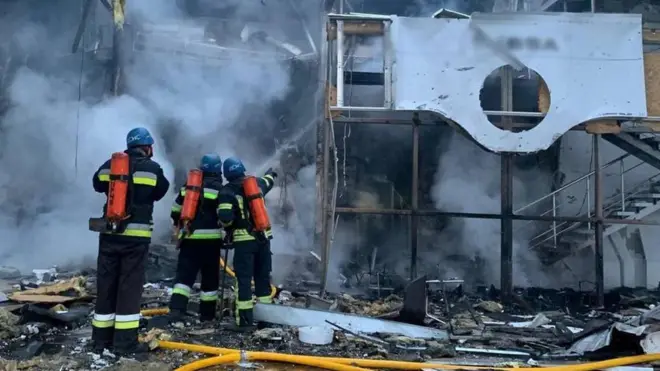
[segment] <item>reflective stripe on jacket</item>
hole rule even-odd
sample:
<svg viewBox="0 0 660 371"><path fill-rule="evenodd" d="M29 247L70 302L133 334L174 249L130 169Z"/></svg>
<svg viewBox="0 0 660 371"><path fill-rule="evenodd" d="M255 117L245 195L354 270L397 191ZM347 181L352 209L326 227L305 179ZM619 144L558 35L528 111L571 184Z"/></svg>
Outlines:
<svg viewBox="0 0 660 371"><path fill-rule="evenodd" d="M170 183L164 175L162 169L159 164L152 160L137 148L133 148L125 151L129 156L131 163L131 174L132 186L129 185L127 208L128 217L125 221L125 229L120 233L104 232L103 235L114 236L122 236L132 238L151 239L153 227L152 216L154 203L162 199L169 189ZM94 174L92 181L95 192L108 194L110 180L110 170L111 160L107 160ZM103 208L104 215L107 206L107 201Z"/></svg>
<svg viewBox="0 0 660 371"><path fill-rule="evenodd" d="M201 239L205 240L214 239L223 239L225 235L224 231L219 225L216 211L218 203L218 197L222 184L222 179L218 176L214 176L209 174L205 174L203 180L203 193L198 205L196 215L190 226L193 234L183 236L183 232L179 233L179 238L190 239ZM171 219L176 226L180 223L180 217L186 193L185 186L180 188L180 191L175 199L171 209Z"/></svg>
<svg viewBox="0 0 660 371"><path fill-rule="evenodd" d="M242 187L242 179L227 183L219 195L218 212L219 221L232 236L232 242L253 241L257 239L254 235L249 232L250 216L249 208L246 204L245 197ZM271 190L274 185L274 181L273 177L269 175L256 179L263 195L265 195ZM270 228L264 232L266 238L271 239L274 237Z"/></svg>

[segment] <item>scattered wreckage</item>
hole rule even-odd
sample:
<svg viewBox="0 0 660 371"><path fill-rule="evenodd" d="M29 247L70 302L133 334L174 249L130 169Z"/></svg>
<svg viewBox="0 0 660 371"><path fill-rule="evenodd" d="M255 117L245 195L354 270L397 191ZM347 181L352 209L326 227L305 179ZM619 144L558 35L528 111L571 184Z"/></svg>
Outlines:
<svg viewBox="0 0 660 371"><path fill-rule="evenodd" d="M323 356L344 356L353 359L390 360L498 367L532 367L570 362L601 360L621 356L660 353L660 291L622 288L608 293L607 308L592 308L593 293L570 290L554 290L531 288L517 290L515 299L502 304L495 288L481 288L474 294L464 293L460 280L428 280L423 276L408 285L402 297L395 294L366 296L343 294L320 297L315 291L281 291L276 304L256 304L254 318L267 325L251 334L238 334L222 330L232 320L229 314L216 323L201 323L196 319L194 301L190 307L191 315L182 322L163 325L162 318L171 293L171 279L162 276L144 286L141 340L153 349L162 348L174 350L157 350L139 360L119 359L111 353L91 354L87 346L91 334L90 319L95 289L93 271L63 272L56 269L36 270L28 277L4 267L0 269L0 283L5 291L0 297L0 370L49 369L129 369L168 370L175 366L207 359L203 353L215 354L217 348L277 352ZM224 312L232 307L233 294L228 283L225 293ZM158 263L168 265L173 257L162 254ZM201 345L194 351L179 349Z"/></svg>

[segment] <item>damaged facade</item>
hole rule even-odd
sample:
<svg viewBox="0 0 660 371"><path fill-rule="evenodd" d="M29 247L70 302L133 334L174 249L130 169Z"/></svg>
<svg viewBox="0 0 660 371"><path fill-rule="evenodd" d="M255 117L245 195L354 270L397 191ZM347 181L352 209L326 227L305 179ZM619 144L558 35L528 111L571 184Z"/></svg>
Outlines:
<svg viewBox="0 0 660 371"><path fill-rule="evenodd" d="M593 110L570 102L578 90L570 88L566 98L543 79L568 87L577 82L562 70L548 71L536 54L562 52L538 27L531 37L506 36L515 21L540 23L557 17L479 14L470 18L472 11L491 11L482 4L460 12L440 11L434 15L446 22L447 28L434 28L434 21L363 14L330 16L328 31L328 114L319 148L317 163L318 180L326 187L317 194L317 241L328 249L327 256L357 262L359 275L378 276L384 272L407 278L429 273L441 279L463 277L472 288L502 281L503 286L575 287L587 279L602 298L606 288L621 286L656 286L653 270L648 268L650 254L642 242L652 240L654 231L657 141L652 131L656 120L652 97L655 34L652 10L632 5L628 15L606 15L601 21L630 25L618 34L634 35L631 43L616 52L630 54L629 90L637 98L626 101L634 106L611 110L597 102L614 98L623 91L614 86L593 89L607 95L595 100ZM454 83L440 89L441 81L461 81L457 76L482 69L484 77L492 70L484 60L490 54L502 64L514 67L499 77L496 71L486 78L467 78L471 86ZM547 11L589 12L589 2L547 4ZM361 144L370 139L392 136L389 144L380 142L377 157ZM493 125L475 123L484 119L464 102L480 105ZM446 43L438 50L429 46L437 40L462 39L458 44ZM596 4L596 12L615 12L610 3ZM567 132L552 123L560 113ZM528 2L512 9L522 11L535 10ZM447 67L434 73L431 59ZM500 156L485 153L479 145L505 154ZM613 82L625 66L609 72ZM497 222L508 213L516 221ZM594 32L565 29L585 36ZM365 239L365 226L375 232ZM584 46L599 44L595 37ZM586 27L600 28L594 20ZM401 8L398 15L412 15ZM422 41L421 34L434 35Z"/></svg>

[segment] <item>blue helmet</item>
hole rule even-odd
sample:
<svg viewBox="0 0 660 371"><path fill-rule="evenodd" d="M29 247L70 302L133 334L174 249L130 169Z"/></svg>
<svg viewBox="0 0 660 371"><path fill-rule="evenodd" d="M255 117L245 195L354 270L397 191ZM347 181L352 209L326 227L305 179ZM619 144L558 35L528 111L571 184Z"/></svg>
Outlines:
<svg viewBox="0 0 660 371"><path fill-rule="evenodd" d="M128 149L129 148L141 146L150 146L154 144L154 141L150 133L147 129L142 127L132 129L128 132L126 140Z"/></svg>
<svg viewBox="0 0 660 371"><path fill-rule="evenodd" d="M223 170L226 180L230 181L244 176L246 170L242 162L238 159L234 157L229 157L224 161L223 166Z"/></svg>
<svg viewBox="0 0 660 371"><path fill-rule="evenodd" d="M204 155L201 159L200 164L200 168L203 172L208 173L215 173L222 174L222 162L221 157L217 154L213 153L209 153Z"/></svg>

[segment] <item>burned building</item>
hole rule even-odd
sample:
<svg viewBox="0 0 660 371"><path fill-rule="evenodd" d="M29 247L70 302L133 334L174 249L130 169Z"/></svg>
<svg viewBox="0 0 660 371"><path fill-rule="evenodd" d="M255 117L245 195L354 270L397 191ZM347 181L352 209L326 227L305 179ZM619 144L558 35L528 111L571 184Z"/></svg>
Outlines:
<svg viewBox="0 0 660 371"><path fill-rule="evenodd" d="M460 9L467 14L443 10L433 14L443 21L389 16L392 11L377 14L331 15L328 29L328 104L325 131L318 141L324 146L316 161L321 186L317 203L317 239L327 248L326 257L331 260L343 243L351 246L350 260L367 261L356 270L378 276L385 272L372 271L374 258L399 276L426 274L446 279L458 273L477 284L502 280L502 285L576 285L588 280L602 297L604 286L647 286L652 275L647 269L643 239L654 240L657 142L655 134L648 134L655 122L653 103L643 98L654 90L653 72L654 16L650 8L631 7L625 10L639 15L603 15L602 19L626 19L633 34L641 35L644 19L644 36L626 50L637 55L636 84L626 91L637 91L624 99L619 87L608 87L607 105L616 105L615 101L638 104L631 115L613 114L600 102L594 102L594 117L574 106L577 120L563 123L563 129L542 145L533 145L534 130L559 111L570 111L575 101L587 101L582 97L567 95L564 101L544 79L553 79L560 84L580 80L558 72L556 78L534 73L525 66L544 64L538 60L554 58L548 53L561 52L555 38L539 32L513 34L513 23L531 21L526 14L466 15L483 8ZM544 2L542 11L617 12L609 3L569 2ZM501 65L515 66L513 70L489 70L481 77L458 77L459 72L477 69L472 52L484 58L492 52ZM507 11L540 10L528 1ZM498 130L474 124L484 114ZM364 141L378 143L378 156L367 152ZM479 104L484 113L467 110L467 101ZM532 64L518 59L535 53ZM506 140L522 140L506 149ZM375 138L390 138L388 146ZM342 238L342 224L350 237ZM507 22L498 32L496 22ZM609 72L618 77L623 68ZM510 153L499 155L482 152L488 151ZM464 109L463 122L456 116ZM412 15L399 8L399 15ZM457 32L439 31L440 26ZM455 88L464 83L471 88ZM430 68L437 61L437 72Z"/></svg>

